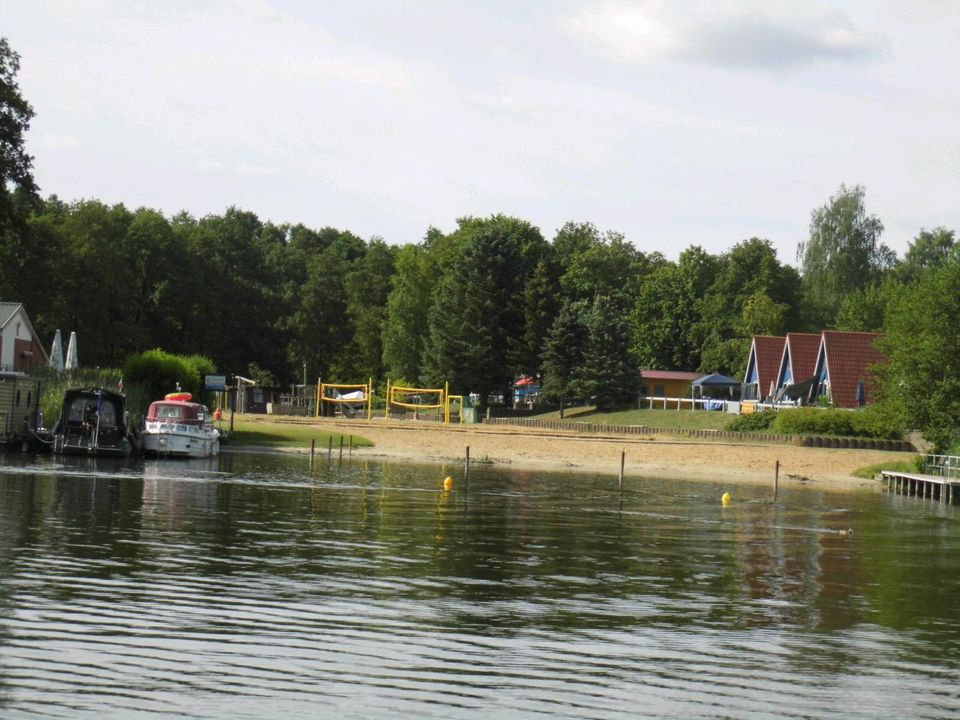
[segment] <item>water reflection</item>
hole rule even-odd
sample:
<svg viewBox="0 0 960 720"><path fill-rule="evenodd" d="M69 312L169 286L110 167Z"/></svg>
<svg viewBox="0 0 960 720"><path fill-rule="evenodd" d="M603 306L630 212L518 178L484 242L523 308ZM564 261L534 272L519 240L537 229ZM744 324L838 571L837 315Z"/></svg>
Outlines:
<svg viewBox="0 0 960 720"><path fill-rule="evenodd" d="M957 637L958 535L954 509L870 492L836 493L809 487L788 488L773 502L768 488L744 487L729 508L718 502L724 488L708 483L630 480L622 493L608 476L476 470L445 492L440 479L460 469L364 461L307 463L304 457L232 455L198 462L56 462L10 455L0 471L0 705L6 715L133 717L158 713L197 717L286 717L315 713L360 717L531 715L578 717L903 715L932 718L960 711L952 679L960 657Z"/></svg>

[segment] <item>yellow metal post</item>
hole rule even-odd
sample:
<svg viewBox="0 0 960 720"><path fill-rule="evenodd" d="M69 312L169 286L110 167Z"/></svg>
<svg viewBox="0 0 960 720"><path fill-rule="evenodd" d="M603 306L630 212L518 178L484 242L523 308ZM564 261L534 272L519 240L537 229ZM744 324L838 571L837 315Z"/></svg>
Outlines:
<svg viewBox="0 0 960 720"><path fill-rule="evenodd" d="M373 389L372 376L368 380L368 390L367 394L368 402L368 406L367 419L370 420L372 419L372 411Z"/></svg>
<svg viewBox="0 0 960 720"><path fill-rule="evenodd" d="M444 389L444 409L445 407L444 424L449 426L449 382L446 382Z"/></svg>
<svg viewBox="0 0 960 720"><path fill-rule="evenodd" d="M319 417L320 415L321 401L320 403L321 393L322 387L321 378L318 377L316 396L315 411L315 417Z"/></svg>

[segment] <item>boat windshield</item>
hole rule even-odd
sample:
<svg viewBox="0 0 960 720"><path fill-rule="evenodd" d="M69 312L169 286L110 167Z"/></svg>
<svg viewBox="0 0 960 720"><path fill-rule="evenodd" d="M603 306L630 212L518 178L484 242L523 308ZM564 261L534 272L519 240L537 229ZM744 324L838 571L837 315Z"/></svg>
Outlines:
<svg viewBox="0 0 960 720"><path fill-rule="evenodd" d="M97 399L90 397L78 397L73 399L70 405L68 415L68 422L86 422L92 424L97 424ZM112 402L105 400L100 403L100 414L99 421L101 425L116 425L116 411Z"/></svg>
<svg viewBox="0 0 960 720"><path fill-rule="evenodd" d="M158 419L166 419L175 420L180 419L184 416L183 407L179 406L161 405L156 408L156 413L155 417Z"/></svg>

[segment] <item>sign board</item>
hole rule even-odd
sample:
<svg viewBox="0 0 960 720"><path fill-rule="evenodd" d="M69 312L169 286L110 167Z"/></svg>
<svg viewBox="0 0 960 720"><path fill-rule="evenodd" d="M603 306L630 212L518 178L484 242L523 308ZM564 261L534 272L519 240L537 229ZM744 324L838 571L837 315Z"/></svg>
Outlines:
<svg viewBox="0 0 960 720"><path fill-rule="evenodd" d="M226 375L204 375L204 390L211 391L222 391L226 389Z"/></svg>

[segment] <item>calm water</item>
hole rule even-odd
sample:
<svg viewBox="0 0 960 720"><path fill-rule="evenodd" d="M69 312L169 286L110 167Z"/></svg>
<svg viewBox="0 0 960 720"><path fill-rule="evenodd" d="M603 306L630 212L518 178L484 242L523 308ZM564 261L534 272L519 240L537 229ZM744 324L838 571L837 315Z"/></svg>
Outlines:
<svg viewBox="0 0 960 720"><path fill-rule="evenodd" d="M829 492L809 486L789 488L773 504L768 488L629 479L622 494L610 476L472 470L467 484L457 468L322 461L311 473L303 457L228 456L200 464L163 461L117 464L0 456L0 716L7 718L571 717L576 718L694 717L957 717L960 713L960 528L957 508L873 492ZM450 493L439 489L448 472L458 480ZM718 498L730 488L736 502L724 509Z"/></svg>

